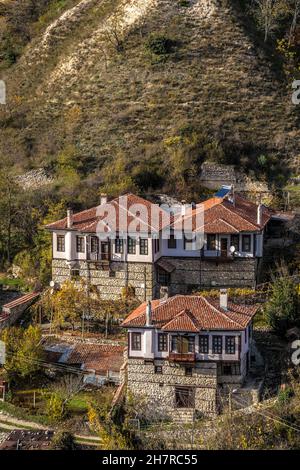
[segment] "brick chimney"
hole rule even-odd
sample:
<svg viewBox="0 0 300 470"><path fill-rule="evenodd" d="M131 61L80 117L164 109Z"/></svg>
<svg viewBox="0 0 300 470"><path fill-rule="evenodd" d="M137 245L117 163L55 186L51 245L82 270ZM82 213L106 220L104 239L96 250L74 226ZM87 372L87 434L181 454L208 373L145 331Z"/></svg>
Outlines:
<svg viewBox="0 0 300 470"><path fill-rule="evenodd" d="M220 308L226 311L228 310L228 296L227 289L220 289Z"/></svg>

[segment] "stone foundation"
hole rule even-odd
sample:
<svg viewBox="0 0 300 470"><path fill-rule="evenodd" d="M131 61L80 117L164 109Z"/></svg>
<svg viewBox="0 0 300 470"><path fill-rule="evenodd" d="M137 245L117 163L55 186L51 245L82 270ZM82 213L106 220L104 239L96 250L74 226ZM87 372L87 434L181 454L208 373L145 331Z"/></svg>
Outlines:
<svg viewBox="0 0 300 470"><path fill-rule="evenodd" d="M256 284L257 260L252 258L244 259L236 259L231 262L208 261L190 258L164 258L172 263L177 268L170 274L170 295L191 293L194 290L201 288L211 288L232 287L243 288L245 287L254 288Z"/></svg>
<svg viewBox="0 0 300 470"><path fill-rule="evenodd" d="M83 261L77 261L73 269L78 269L80 277L88 281L92 285L97 286L102 298L115 300L119 299L123 288L130 286L134 287L136 297L141 301L143 301L154 298L156 287L156 279L154 270L154 266L150 263L129 263L125 264L118 262L111 262L109 266L105 267L99 263ZM54 259L52 263L52 279L59 284L61 284L68 279L70 279L70 270L65 260Z"/></svg>
<svg viewBox="0 0 300 470"><path fill-rule="evenodd" d="M195 397L195 410L198 414L206 416L214 416L217 412L217 369L215 363L197 363L193 365L193 372L192 376L185 376L185 366L170 362L158 360L146 364L143 359L135 359L129 358L127 366L127 391L137 397L148 399L157 413L163 413L167 417L173 417L176 409L175 392L175 386L191 387L194 389ZM162 365L163 374L159 374L155 373L155 365Z"/></svg>

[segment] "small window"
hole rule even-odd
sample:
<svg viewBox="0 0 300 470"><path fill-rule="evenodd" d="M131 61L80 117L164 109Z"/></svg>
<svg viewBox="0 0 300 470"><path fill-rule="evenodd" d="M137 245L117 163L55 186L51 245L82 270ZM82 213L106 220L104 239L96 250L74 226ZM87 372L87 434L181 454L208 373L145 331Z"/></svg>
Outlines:
<svg viewBox="0 0 300 470"><path fill-rule="evenodd" d="M189 377L193 376L193 368L191 367L185 367L185 376L189 376Z"/></svg>
<svg viewBox="0 0 300 470"><path fill-rule="evenodd" d="M251 250L251 235L242 235L242 251L245 252L250 252Z"/></svg>
<svg viewBox="0 0 300 470"><path fill-rule="evenodd" d="M148 255L148 239L141 238L140 241L140 255Z"/></svg>
<svg viewBox="0 0 300 470"><path fill-rule="evenodd" d="M215 251L216 249L216 235L214 234L208 234L207 237L207 250L211 251Z"/></svg>
<svg viewBox="0 0 300 470"><path fill-rule="evenodd" d="M223 363L222 366L222 375L240 375L241 371L240 370L240 364L238 363Z"/></svg>
<svg viewBox="0 0 300 470"><path fill-rule="evenodd" d="M159 252L160 248L160 242L159 238L154 238L154 249L155 253Z"/></svg>
<svg viewBox="0 0 300 470"><path fill-rule="evenodd" d="M72 280L76 280L80 277L80 273L79 269L72 269L71 272L71 278Z"/></svg>
<svg viewBox="0 0 300 470"><path fill-rule="evenodd" d="M65 252L65 236L63 235L57 235L57 251L60 252Z"/></svg>
<svg viewBox="0 0 300 470"><path fill-rule="evenodd" d="M128 237L128 254L136 254L136 239L131 237Z"/></svg>
<svg viewBox="0 0 300 470"><path fill-rule="evenodd" d="M208 335L200 335L199 338L199 352L203 354L208 354L209 352L209 339Z"/></svg>
<svg viewBox="0 0 300 470"><path fill-rule="evenodd" d="M235 354L235 336L226 336L225 339L225 350L226 354Z"/></svg>
<svg viewBox="0 0 300 470"><path fill-rule="evenodd" d="M123 254L123 239L118 237L115 240L115 253L119 254Z"/></svg>
<svg viewBox="0 0 300 470"><path fill-rule="evenodd" d="M99 251L99 241L98 237L92 236L91 239L91 253L98 253Z"/></svg>
<svg viewBox="0 0 300 470"><path fill-rule="evenodd" d="M84 253L85 249L84 247L85 245L85 240L83 236L77 236L76 239L76 243L77 253Z"/></svg>
<svg viewBox="0 0 300 470"><path fill-rule="evenodd" d="M131 349L135 351L141 351L141 333L137 333L135 332L136 333L131 333Z"/></svg>
<svg viewBox="0 0 300 470"><path fill-rule="evenodd" d="M193 336L189 336L188 339L188 352L190 353L194 353L195 351L195 337Z"/></svg>
<svg viewBox="0 0 300 470"><path fill-rule="evenodd" d="M170 274L165 271L164 269L160 268L158 268L157 275L157 280L160 285L167 286L170 284Z"/></svg>
<svg viewBox="0 0 300 470"><path fill-rule="evenodd" d="M212 350L213 354L222 354L222 336L213 336L212 339Z"/></svg>
<svg viewBox="0 0 300 470"><path fill-rule="evenodd" d="M154 369L155 374L161 374L163 373L162 368L162 366L155 366Z"/></svg>
<svg viewBox="0 0 300 470"><path fill-rule="evenodd" d="M194 236L190 235L189 237L184 236L184 250L190 251L195 249L196 238Z"/></svg>
<svg viewBox="0 0 300 470"><path fill-rule="evenodd" d="M239 251L239 235L231 235L231 246L234 246L235 250L238 251Z"/></svg>
<svg viewBox="0 0 300 470"><path fill-rule="evenodd" d="M168 351L168 335L165 333L159 333L158 336L158 351L162 352L164 351Z"/></svg>
<svg viewBox="0 0 300 470"><path fill-rule="evenodd" d="M232 375L231 370L231 365L229 364L224 364L223 367L223 375Z"/></svg>
<svg viewBox="0 0 300 470"><path fill-rule="evenodd" d="M172 234L171 232L170 237L168 240L168 249L176 249L177 245L177 241L174 234Z"/></svg>

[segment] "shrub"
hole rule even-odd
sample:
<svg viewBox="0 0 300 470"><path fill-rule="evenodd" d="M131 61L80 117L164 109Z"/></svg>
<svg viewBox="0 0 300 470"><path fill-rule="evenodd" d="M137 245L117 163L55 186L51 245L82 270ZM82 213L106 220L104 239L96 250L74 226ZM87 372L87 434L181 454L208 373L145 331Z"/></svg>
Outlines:
<svg viewBox="0 0 300 470"><path fill-rule="evenodd" d="M164 56L169 54L172 52L174 45L174 41L167 37L162 35L157 35L151 34L146 43L146 49L153 54L159 56Z"/></svg>
<svg viewBox="0 0 300 470"><path fill-rule="evenodd" d="M61 431L57 433L56 433L53 438L51 444L51 448L54 450L75 450L75 445L74 436L70 433L65 431Z"/></svg>

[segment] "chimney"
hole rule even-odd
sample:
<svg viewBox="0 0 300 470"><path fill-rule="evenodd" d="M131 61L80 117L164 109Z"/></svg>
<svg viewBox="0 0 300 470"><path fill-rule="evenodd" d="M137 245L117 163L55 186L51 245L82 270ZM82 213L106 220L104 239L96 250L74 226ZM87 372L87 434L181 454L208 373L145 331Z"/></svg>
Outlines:
<svg viewBox="0 0 300 470"><path fill-rule="evenodd" d="M100 198L100 205L103 205L107 203L108 199L107 194L103 193L101 193Z"/></svg>
<svg viewBox="0 0 300 470"><path fill-rule="evenodd" d="M263 208L262 204L259 204L257 207L257 225L261 225L262 224L262 220Z"/></svg>
<svg viewBox="0 0 300 470"><path fill-rule="evenodd" d="M151 312L152 308L151 306L151 302L150 299L147 303L146 310L146 326L151 326Z"/></svg>
<svg viewBox="0 0 300 470"><path fill-rule="evenodd" d="M220 289L220 308L221 308L226 311L227 311L228 307L228 296L227 289Z"/></svg>
<svg viewBox="0 0 300 470"><path fill-rule="evenodd" d="M69 208L68 210L67 208L67 228L70 229L73 227L73 210Z"/></svg>

